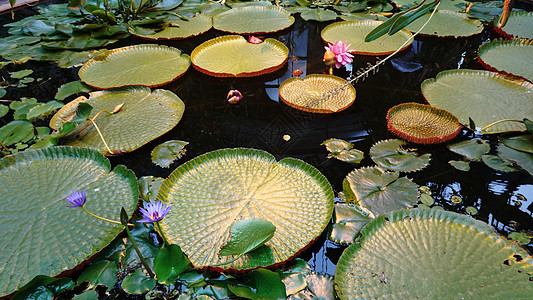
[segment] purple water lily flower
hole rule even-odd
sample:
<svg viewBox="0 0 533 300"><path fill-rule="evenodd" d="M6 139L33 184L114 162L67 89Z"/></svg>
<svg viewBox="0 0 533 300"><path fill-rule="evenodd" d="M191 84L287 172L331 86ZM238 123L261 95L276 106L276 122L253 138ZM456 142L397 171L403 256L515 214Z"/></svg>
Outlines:
<svg viewBox="0 0 533 300"><path fill-rule="evenodd" d="M145 208L140 208L140 210L144 219L139 220L136 222L157 222L163 219L168 213L172 207L173 206L168 206L161 201L159 199L156 203L152 200L148 203L144 203Z"/></svg>
<svg viewBox="0 0 533 300"><path fill-rule="evenodd" d="M66 200L72 204L74 205L69 205L66 207L81 207L83 206L86 199L86 196L85 189L80 192L77 192L75 189L68 197L67 195Z"/></svg>
<svg viewBox="0 0 533 300"><path fill-rule="evenodd" d="M352 63L353 59L353 55L349 52L354 50L347 49L352 45L347 45L347 42L336 41L334 45L329 43L327 47L325 47L326 53L328 53L328 51L334 55L331 60L332 64L334 62L337 69L344 65ZM324 60L327 63L327 59L325 55Z"/></svg>

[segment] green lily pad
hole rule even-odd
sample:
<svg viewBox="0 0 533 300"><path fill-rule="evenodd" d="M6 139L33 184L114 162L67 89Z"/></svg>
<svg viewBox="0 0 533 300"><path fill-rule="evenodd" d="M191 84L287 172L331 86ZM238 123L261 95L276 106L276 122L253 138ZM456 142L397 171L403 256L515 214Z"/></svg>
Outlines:
<svg viewBox="0 0 533 300"><path fill-rule="evenodd" d="M274 236L264 245L233 262L219 267L234 269L246 269L284 262L298 253L321 233L329 223L333 210L333 193L328 180L313 167L297 159L285 158L277 162L274 157L266 152L253 149L238 148L217 150L197 157L178 167L162 185L157 198L172 206L172 210L160 223L163 236L171 243L178 244L196 268L216 265L230 260L236 256L219 257L220 248L230 240L230 228L235 221L251 218L259 218L271 222L276 228Z"/></svg>
<svg viewBox="0 0 533 300"><path fill-rule="evenodd" d="M501 143L500 143L497 149L498 155L502 158L506 160L514 162L529 173L529 174L533 175L533 154L516 150L508 147Z"/></svg>
<svg viewBox="0 0 533 300"><path fill-rule="evenodd" d="M523 135L505 138L504 137L500 138L500 141L506 146L519 151L526 152L533 154L533 135L529 134L525 135Z"/></svg>
<svg viewBox="0 0 533 300"><path fill-rule="evenodd" d="M169 20L169 24L163 27L163 29L150 34L146 34L144 27L137 26L130 28L130 32L134 35L145 39L154 40L165 40L184 39L200 35L208 31L212 26L212 18L203 14L199 14L187 20L183 20L177 16Z"/></svg>
<svg viewBox="0 0 533 300"><path fill-rule="evenodd" d="M493 169L497 171L506 172L514 172L518 170L512 166L512 163L507 162L503 160L499 156L491 155L483 155L482 158L483 162L488 166Z"/></svg>
<svg viewBox="0 0 533 300"><path fill-rule="evenodd" d="M99 152L84 148L74 148L65 146L23 151L0 159L0 193L3 195L0 200L4 212L0 216L3 232L0 249L3 254L0 258L0 263L3 267L0 277L0 295L7 295L37 275L55 276L64 271L73 268L104 248L108 244L123 230L123 226L99 220L89 215L79 208L69 208L65 198L71 194L73 190L86 190L87 199L84 206L90 211L105 218L115 219L122 206L131 214L136 207L138 196L138 187L134 173L120 165L111 170L110 162Z"/></svg>
<svg viewBox="0 0 533 300"><path fill-rule="evenodd" d="M324 9L318 8L307 8L306 10L301 12L300 14L301 18L305 20L306 21L311 21L309 20L322 22L329 21L333 21L337 19L337 13L331 10Z"/></svg>
<svg viewBox="0 0 533 300"><path fill-rule="evenodd" d="M270 222L262 219L252 218L236 221L231 227L230 230L231 239L227 243L221 247L219 255L221 256L240 255L245 254L256 249L261 246L272 238L275 232L276 227Z"/></svg>
<svg viewBox="0 0 533 300"><path fill-rule="evenodd" d="M355 209L346 203L335 203L335 209L334 218L335 222L332 227L330 235L330 239L338 243L346 243L350 244L354 242L360 231L372 218L361 212Z"/></svg>
<svg viewBox="0 0 533 300"><path fill-rule="evenodd" d="M478 34L482 32L484 28L483 24L480 20L469 18L466 14L453 11L441 10L439 9L433 16L431 20L426 25L419 34L421 35L441 37L466 37ZM417 19L406 27L406 29L416 33L428 20L431 14L429 13Z"/></svg>
<svg viewBox="0 0 533 300"><path fill-rule="evenodd" d="M497 299L502 298L528 298L533 292L530 276L533 271L533 259L526 250L494 232L491 226L467 216L445 211L432 209L414 209L396 211L378 217L364 227L359 242L348 247L340 257L335 274L335 281L338 296L342 299L353 299L357 297L369 298L379 294L379 298L396 299L411 298L428 299L448 298L451 294L455 298Z"/></svg>
<svg viewBox="0 0 533 300"><path fill-rule="evenodd" d="M156 280L147 276L139 267L134 273L127 276L122 280L121 286L127 293L132 294L141 294L148 291L152 290L156 284Z"/></svg>
<svg viewBox="0 0 533 300"><path fill-rule="evenodd" d="M94 57L82 66L78 73L81 80L88 85L100 89L137 85L152 87L159 86L171 82L185 73L190 65L190 57L186 54L181 53L178 49L162 45L146 44L125 47L106 51Z"/></svg>
<svg viewBox="0 0 533 300"><path fill-rule="evenodd" d="M340 153L340 152L345 150L349 150L353 148L353 144L349 142L339 139L334 138L326 140L320 144L324 145L329 152L334 153Z"/></svg>
<svg viewBox="0 0 533 300"><path fill-rule="evenodd" d="M64 84L59 87L57 92L54 98L61 101L72 95L78 94L82 92L89 92L93 90L93 89L85 84L78 80L76 81L72 81Z"/></svg>
<svg viewBox="0 0 533 300"><path fill-rule="evenodd" d="M398 139L381 140L370 148L370 156L375 163L384 168L395 171L410 172L420 170L424 168L428 165L431 158L431 154L425 154L420 156L415 152L403 149L402 146L406 144L406 142Z"/></svg>
<svg viewBox="0 0 533 300"><path fill-rule="evenodd" d="M470 117L475 123L478 131L494 122L506 119L516 119L520 120L533 116L533 84L523 80L518 80L493 72L478 70L459 69L461 70L448 70L438 73L437 77L424 80L421 85L422 93L430 105L446 110L456 116L462 124L468 125ZM525 131L526 129L523 123L517 122L503 122L486 128L482 133L498 133L508 131Z"/></svg>
<svg viewBox="0 0 533 300"><path fill-rule="evenodd" d="M506 24L502 28L498 28L497 24L499 19L495 18L494 22L493 22L495 30L507 38L520 38L533 39L533 32L531 29L533 25L533 12L515 11L511 12Z"/></svg>
<svg viewBox="0 0 533 300"><path fill-rule="evenodd" d="M152 150L151 154L152 162L159 166L164 168L168 168L175 160L179 159L184 155L186 151L185 146L189 144L188 142L176 140L170 140L158 145Z"/></svg>
<svg viewBox="0 0 533 300"><path fill-rule="evenodd" d="M387 172L377 167L357 169L349 173L345 179L348 183L357 200L357 203L365 213L372 217L395 210L405 208L413 205L418 202L418 185L414 183L406 177L399 178L399 172Z"/></svg>
<svg viewBox="0 0 533 300"><path fill-rule="evenodd" d="M209 40L203 43L194 49L191 55L192 64L198 71L217 77L251 77L273 72L279 69L284 65L288 58L288 48L282 43L274 39L269 38L258 44L252 44L247 42L245 38L239 35L226 35Z"/></svg>
<svg viewBox="0 0 533 300"><path fill-rule="evenodd" d="M449 145L446 145L448 149L453 152L459 154L463 156L467 159L473 161L480 161L482 156L490 151L490 146L485 140L477 139L469 140Z"/></svg>
<svg viewBox="0 0 533 300"><path fill-rule="evenodd" d="M506 40L499 39L484 44L479 48L478 55L479 60L486 68L490 70L521 77L533 82L533 40L518 39Z"/></svg>
<svg viewBox="0 0 533 300"><path fill-rule="evenodd" d="M470 169L470 165L468 161L462 161L450 160L448 163L456 169L462 171L469 171Z"/></svg>
<svg viewBox="0 0 533 300"><path fill-rule="evenodd" d="M238 7L213 16L213 28L230 33L245 35L250 34L260 34L277 32L289 27L294 23L295 19L286 11L283 8L275 6L248 6L244 7Z"/></svg>
<svg viewBox="0 0 533 300"><path fill-rule="evenodd" d="M328 159L329 158L333 157L341 161L349 163L356 164L360 163L364 157L364 153L360 150L356 149L352 149L348 150L342 150L341 152L335 153L331 153L328 155Z"/></svg>
<svg viewBox="0 0 533 300"><path fill-rule="evenodd" d="M82 101L89 104L93 107L90 115L91 119L102 110L112 111L117 106L124 103L122 109L117 113L111 115L105 112L101 113L95 121L110 149L114 154L132 151L171 130L180 120L184 111L184 104L179 97L169 91L157 89L152 92L147 87L131 87L115 90L94 92L90 94L90 98ZM92 148L100 151L109 154L101 138L93 124L86 124L77 129L77 139L65 141L68 145ZM73 109L67 104L64 110L57 111L57 117L52 119L50 124L51 128L60 128L61 116L67 115Z"/></svg>
<svg viewBox="0 0 533 300"><path fill-rule="evenodd" d="M413 35L408 31L403 29L391 36L383 36L371 42L364 42L366 35L382 23L381 21L342 21L340 22L332 23L324 28L321 33L322 39L327 43L333 44L337 41L346 41L347 45L351 45L350 50L355 49L350 53L362 55L384 55L393 53ZM402 50L408 47L413 42L411 41L403 46Z"/></svg>

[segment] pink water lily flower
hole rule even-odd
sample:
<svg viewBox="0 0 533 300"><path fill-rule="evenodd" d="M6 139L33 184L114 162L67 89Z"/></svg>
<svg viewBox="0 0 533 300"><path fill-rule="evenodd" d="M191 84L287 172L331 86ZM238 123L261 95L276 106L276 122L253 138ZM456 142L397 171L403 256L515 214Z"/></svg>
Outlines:
<svg viewBox="0 0 533 300"><path fill-rule="evenodd" d="M354 50L347 49L352 45L347 45L347 42L336 41L333 45L329 43L327 47L325 47L327 54L328 51L334 55L334 57L331 57L331 65L334 62L337 69L347 64L352 63L353 59L353 55L349 52ZM328 64L328 59L325 54L324 60L322 60Z"/></svg>

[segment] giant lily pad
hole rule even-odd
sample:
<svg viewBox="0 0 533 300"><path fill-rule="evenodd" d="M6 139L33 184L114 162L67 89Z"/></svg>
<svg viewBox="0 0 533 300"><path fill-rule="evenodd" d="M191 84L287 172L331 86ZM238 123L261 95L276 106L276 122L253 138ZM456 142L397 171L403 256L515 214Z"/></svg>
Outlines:
<svg viewBox="0 0 533 300"><path fill-rule="evenodd" d="M426 79L421 85L421 89L424 96L431 105L448 111L457 117L462 124L469 125L469 117L479 126L478 130L494 122L506 119L522 119L533 116L533 84L526 81L514 79L494 72L463 69L465 70L448 70L439 73L436 78ZM503 122L485 129L483 133L498 133L508 131L526 131L525 124L518 122Z"/></svg>
<svg viewBox="0 0 533 300"><path fill-rule="evenodd" d="M387 172L377 167L357 169L349 173L345 179L356 198L360 208L372 217L395 210L404 208L416 204L418 200L418 185L414 183L406 177L399 178L399 172Z"/></svg>
<svg viewBox="0 0 533 300"><path fill-rule="evenodd" d="M120 111L112 115L102 111L95 121L110 149L114 153L130 152L171 130L180 120L184 111L184 104L179 97L167 90L154 90L152 93L148 87L131 87L116 90L92 92L89 99L79 99L75 101L86 102L93 107L90 115L91 119L102 110L112 111L117 106L124 103ZM77 139L66 142L70 145L96 149L104 153L109 154L101 138L93 124L88 124L83 130L79 130ZM50 126L54 128L60 128L62 116L68 116L74 108L67 104L62 110L58 111L58 115L52 118Z"/></svg>
<svg viewBox="0 0 533 300"><path fill-rule="evenodd" d="M245 7L237 7L214 16L213 21L214 28L223 31L238 34L253 34L270 33L280 31L289 27L294 23L295 19L286 11L283 8L275 6L249 6Z"/></svg>
<svg viewBox="0 0 533 300"><path fill-rule="evenodd" d="M355 88L344 79L333 75L326 75L312 74L307 76L303 79L299 77L293 77L286 80L280 85L279 90L280 99L288 105L301 110L316 113L333 113L341 111L349 107L354 102L356 95Z"/></svg>
<svg viewBox="0 0 533 300"><path fill-rule="evenodd" d="M194 49L191 55L192 63L195 69L207 74L218 77L251 77L273 72L279 69L284 65L288 58L288 48L282 43L274 39L269 38L258 44L248 43L245 38L239 35L229 35L219 37L206 41Z"/></svg>
<svg viewBox="0 0 533 300"><path fill-rule="evenodd" d="M508 38L520 38L533 39L533 30L530 29L533 28L533 12L515 11L516 12L511 12L506 24L502 28L498 28L498 17L494 21L494 26L495 30L505 37Z"/></svg>
<svg viewBox="0 0 533 300"><path fill-rule="evenodd" d="M173 206L166 218L161 221L161 234L171 243L179 245L195 267L199 268L211 266L229 261L237 256L219 256L220 248L230 240L230 229L233 223L245 219L252 218L263 219L273 224L276 228L274 235L265 245L243 256L230 264L219 266L222 268L247 269L281 263L295 256L315 239L328 224L333 212L333 192L327 179L313 167L297 159L285 158L277 162L273 156L261 150L238 148L217 150L200 156L178 167L162 185L157 198Z"/></svg>
<svg viewBox="0 0 533 300"><path fill-rule="evenodd" d="M441 210L429 209L413 209L396 211L378 217L363 228L359 242L352 245L343 252L337 265L335 279L338 295L341 299L370 298L397 299L411 298L424 299L456 298L495 299L507 298L526 299L533 295L533 285L530 279L533 268L533 258L521 247L494 232L490 225L467 216Z"/></svg>
<svg viewBox="0 0 533 300"><path fill-rule="evenodd" d="M383 36L371 42L364 42L366 35L382 23L381 21L343 21L339 22L333 23L324 28L321 33L321 37L325 42L333 44L337 41L347 42L347 44L351 45L350 49L355 49L351 53L363 55L384 55L392 53L402 46L406 41L410 39L412 35L409 31L403 29L391 36ZM403 46L402 50L408 47L412 42L412 40Z"/></svg>
<svg viewBox="0 0 533 300"><path fill-rule="evenodd" d="M96 151L84 148L75 148L64 146L33 150L28 150L0 159L0 188L2 213L0 217L2 228L0 264L2 268L0 275L0 295L9 294L37 275L55 276L64 271L73 268L105 247L123 230L123 226L102 221L87 214L79 208L69 208L65 199L74 190L85 190L87 195L84 207L95 214L111 219L116 219L122 206L130 215L135 209L138 197L138 188L134 173L123 166L118 166L112 170L110 163L103 155Z"/></svg>
<svg viewBox="0 0 533 300"><path fill-rule="evenodd" d="M416 103L403 103L390 108L387 114L388 129L395 134L408 141L421 144L429 144L442 143L455 137L460 131L462 127L457 118L447 111L430 106Z"/></svg>
<svg viewBox="0 0 533 300"><path fill-rule="evenodd" d="M182 54L178 49L162 45L144 44L125 47L106 51L98 55L90 60L82 66L79 72L80 79L85 83L93 87L100 89L106 89L131 85L139 85L151 87L159 86L172 81L184 74L190 66L190 57L186 54Z"/></svg>
<svg viewBox="0 0 533 300"><path fill-rule="evenodd" d="M429 153L419 156L416 152L404 149L403 146L407 142L397 139L389 139L380 141L373 145L370 149L370 156L374 162L384 168L395 171L410 172L420 170L424 168L428 165L431 158Z"/></svg>
<svg viewBox="0 0 533 300"><path fill-rule="evenodd" d="M512 40L497 40L486 43L479 48L478 55L479 60L487 69L513 75L522 77L532 82L533 82L533 40L517 39Z"/></svg>
<svg viewBox="0 0 533 300"><path fill-rule="evenodd" d="M452 11L438 10L433 16L432 18L419 33L421 35L444 37L466 37L481 33L484 29L483 24L479 19L470 19L466 14ZM427 14L417 19L405 28L413 32L417 32L428 20L431 14Z"/></svg>
<svg viewBox="0 0 533 300"><path fill-rule="evenodd" d="M199 14L193 17L192 17L187 20L183 20L176 16L175 19L171 19L167 25L166 24L162 30L152 32L142 27L137 26L130 30L132 34L145 39L154 40L165 40L182 39L197 36L208 31L212 26L212 18L203 14Z"/></svg>

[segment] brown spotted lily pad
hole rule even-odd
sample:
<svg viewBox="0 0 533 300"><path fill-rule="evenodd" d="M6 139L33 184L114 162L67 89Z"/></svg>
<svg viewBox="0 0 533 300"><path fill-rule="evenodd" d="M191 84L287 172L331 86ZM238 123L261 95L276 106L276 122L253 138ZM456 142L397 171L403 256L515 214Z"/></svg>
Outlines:
<svg viewBox="0 0 533 300"><path fill-rule="evenodd" d="M262 43L256 44L249 43L245 38L239 35L229 35L219 37L206 41L193 50L191 57L192 63L194 67L201 72L218 77L251 77L273 72L279 69L284 65L288 58L288 49L283 43L271 38L265 39Z"/></svg>
<svg viewBox="0 0 533 300"><path fill-rule="evenodd" d="M345 80L339 77L331 75L326 75L312 74L307 76L303 79L299 77L293 77L284 81L280 86L279 93L281 100L288 105L297 109L309 112L318 113L335 113L346 109L354 102L356 95L355 88Z"/></svg>
<svg viewBox="0 0 533 300"><path fill-rule="evenodd" d="M387 114L387 125L389 130L398 136L408 141L420 144L433 144L445 142L455 137L460 131L462 127L457 118L446 110L440 109L427 105L416 103L403 103L390 108Z"/></svg>

